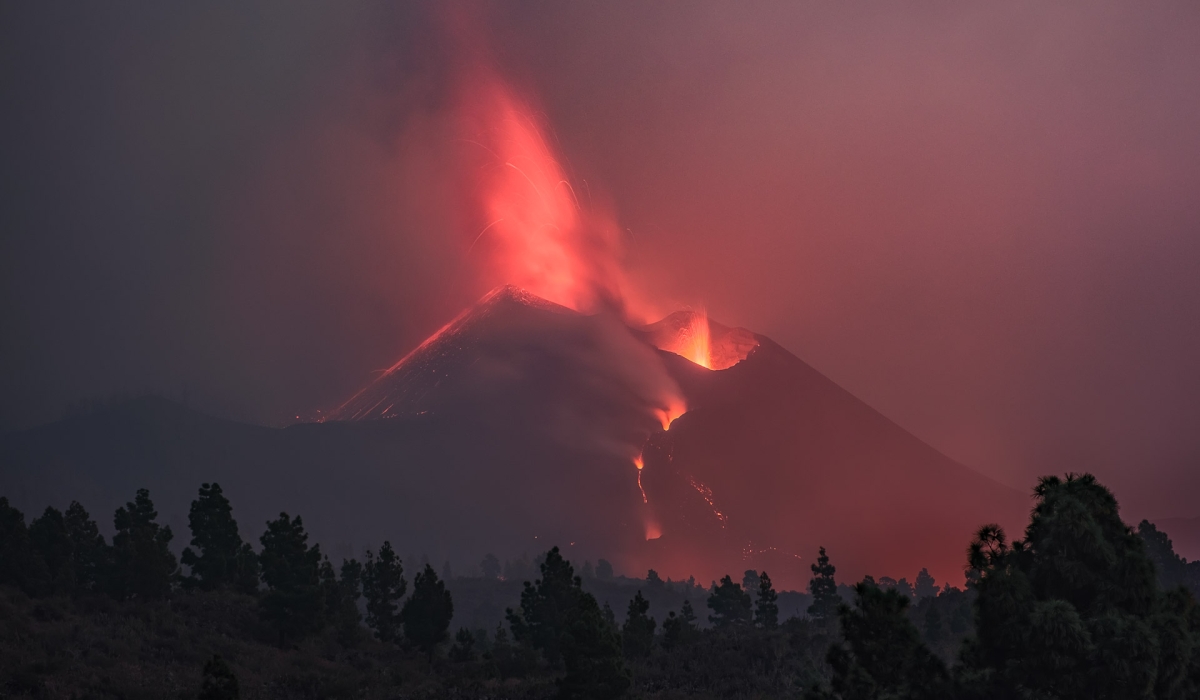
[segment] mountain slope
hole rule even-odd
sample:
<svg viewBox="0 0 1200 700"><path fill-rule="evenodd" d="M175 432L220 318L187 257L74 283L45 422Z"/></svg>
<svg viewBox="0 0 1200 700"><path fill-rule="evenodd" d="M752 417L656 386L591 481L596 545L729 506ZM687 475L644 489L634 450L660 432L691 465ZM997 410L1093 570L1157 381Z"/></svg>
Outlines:
<svg viewBox="0 0 1200 700"><path fill-rule="evenodd" d="M504 287L475 305L337 410L334 421L272 429L209 418L162 400L141 399L0 438L0 490L29 514L80 499L103 525L137 487L148 487L180 542L186 540L186 509L201 482L218 480L232 499L245 537L256 540L265 520L282 510L303 515L312 534L337 556L351 556L388 538L405 554L425 553L465 567L490 551L507 558L561 544L574 559L608 557L620 570L638 574L651 567L676 578L695 574L703 581L747 568L766 568L781 586L803 587L818 545L828 546L843 581L869 573L900 578L928 566L940 580L961 581L963 554L973 531L987 521L1020 528L1028 509L1026 498L957 464L882 416L766 337L709 323L710 336L729 368L712 372L663 349L688 317L633 332L611 316L585 316ZM659 419L685 396L689 410L665 431Z"/></svg>

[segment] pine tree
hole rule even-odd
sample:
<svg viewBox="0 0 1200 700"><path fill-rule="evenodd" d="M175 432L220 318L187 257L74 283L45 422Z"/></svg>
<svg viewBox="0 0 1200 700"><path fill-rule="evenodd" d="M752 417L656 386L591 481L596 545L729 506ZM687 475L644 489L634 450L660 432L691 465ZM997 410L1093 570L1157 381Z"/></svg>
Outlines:
<svg viewBox="0 0 1200 700"><path fill-rule="evenodd" d="M970 548L970 565L974 573L976 638L963 652L965 675L974 692L1000 696L1020 694L1062 698L1157 697L1197 697L1200 662L1194 653L1200 621L1189 612L1190 596L1178 603L1158 589L1154 567L1140 537L1120 520L1116 499L1092 475L1042 478L1035 490L1037 502L1023 540L1009 543L1002 528L993 525L982 528Z"/></svg>
<svg viewBox="0 0 1200 700"><path fill-rule="evenodd" d="M100 592L106 585L106 577L110 575L112 551L99 531L98 526L84 507L78 501L72 501L64 515L64 524L72 547L75 587L76 593Z"/></svg>
<svg viewBox="0 0 1200 700"><path fill-rule="evenodd" d="M674 649L689 643L695 639L698 630L696 622L697 619L690 601L685 599L678 616L672 611L668 613L668 617L663 624L663 647L668 650Z"/></svg>
<svg viewBox="0 0 1200 700"><path fill-rule="evenodd" d="M114 515L115 534L113 538L114 566L112 581L113 593L119 598L151 599L164 597L169 594L172 582L178 574L177 560L169 546L173 534L169 526L161 526L156 522L157 514L147 489L139 489L134 501L118 509Z"/></svg>
<svg viewBox="0 0 1200 700"><path fill-rule="evenodd" d="M191 546L183 551L181 561L192 570L185 583L203 590L233 588L245 590L252 580L251 593L257 586L257 557L240 536L237 524L232 515L232 508L218 483L205 483L200 487L198 499L192 501L189 513L189 524L192 535Z"/></svg>
<svg viewBox="0 0 1200 700"><path fill-rule="evenodd" d="M76 588L75 554L72 540L69 535L63 513L51 507L47 507L42 516L33 520L29 527L29 536L32 547L45 569L45 594L52 595L71 594Z"/></svg>
<svg viewBox="0 0 1200 700"><path fill-rule="evenodd" d="M532 583L526 581L521 597L520 614L508 609L506 615L515 640L528 643L542 651L551 665L558 666L562 659L561 643L568 626L578 615L580 602L585 596L581 587L581 579L575 576L572 565L561 556L557 546L547 553L545 560L541 565L541 578Z"/></svg>
<svg viewBox="0 0 1200 700"><path fill-rule="evenodd" d="M397 557L389 541L385 541L379 551L378 558L368 550L363 568L362 579L363 596L366 600L367 623L375 632L378 639L387 642L398 640L401 632L400 603L407 589L407 582L403 575L402 561Z"/></svg>
<svg viewBox="0 0 1200 700"><path fill-rule="evenodd" d="M648 656L653 645L656 621L647 614L650 605L639 590L629 604L627 618L622 629L622 644L625 657L631 659L639 659Z"/></svg>
<svg viewBox="0 0 1200 700"><path fill-rule="evenodd" d="M741 586L733 582L731 576L726 575L714 589L707 602L707 606L714 612L709 617L709 621L719 628L725 628L743 625L750 622L752 615L752 605L750 596L742 590Z"/></svg>
<svg viewBox="0 0 1200 700"><path fill-rule="evenodd" d="M300 515L293 520L287 513L281 513L278 519L267 523L268 528L260 539L262 545L261 562L263 580L268 589L259 602L263 617L275 627L279 635L279 643L282 648L289 638L304 636L319 629L322 623L324 600L320 583L320 570L321 554L318 545L309 546Z"/></svg>
<svg viewBox="0 0 1200 700"><path fill-rule="evenodd" d="M837 586L834 576L837 568L830 563L825 548L821 546L817 562L811 565L813 576L809 584L809 590L814 600L807 610L808 615L820 624L827 625L836 619L837 612L840 601L837 591Z"/></svg>
<svg viewBox="0 0 1200 700"><path fill-rule="evenodd" d="M915 596L919 599L934 597L938 594L938 589L934 577L929 573L927 568L922 568L916 579L914 590Z"/></svg>
<svg viewBox="0 0 1200 700"><path fill-rule="evenodd" d="M362 566L355 560L344 560L340 569L341 577L326 556L322 560L319 573L320 585L324 601L324 614L337 633L339 641L345 646L352 646L358 642L361 618L357 603L361 595L361 578Z"/></svg>
<svg viewBox="0 0 1200 700"><path fill-rule="evenodd" d="M757 586L758 593L755 603L755 622L757 626L766 629L775 629L778 624L778 595L774 589L768 572L764 571L760 574Z"/></svg>
<svg viewBox="0 0 1200 700"><path fill-rule="evenodd" d="M605 618L592 594L581 592L567 620L565 631L559 642L566 673L558 682L559 697L565 700L614 700L625 694L631 684L631 678L622 661L620 641L613 626Z"/></svg>
<svg viewBox="0 0 1200 700"><path fill-rule="evenodd" d="M449 651L448 655L451 661L462 663L468 663L475 660L475 635L465 627L461 627L455 635L455 640Z"/></svg>
<svg viewBox="0 0 1200 700"><path fill-rule="evenodd" d="M827 659L833 673L831 687L835 695L846 700L853 698L900 698L916 700L933 700L952 696L949 676L944 664L925 647L916 628L906 615L909 599L896 591L880 589L869 577L854 587L856 594L855 607L839 605L839 615L844 641L829 648Z"/></svg>
<svg viewBox="0 0 1200 700"><path fill-rule="evenodd" d="M10 505L7 497L0 497L0 583L18 587L29 595L41 595L49 587L49 575L42 560L37 556L31 541L23 513Z"/></svg>
<svg viewBox="0 0 1200 700"><path fill-rule="evenodd" d="M413 593L400 612L406 638L420 649L424 650L431 660L437 646L445 641L450 623L453 616L453 603L451 595L432 567L426 563L424 570L414 578Z"/></svg>

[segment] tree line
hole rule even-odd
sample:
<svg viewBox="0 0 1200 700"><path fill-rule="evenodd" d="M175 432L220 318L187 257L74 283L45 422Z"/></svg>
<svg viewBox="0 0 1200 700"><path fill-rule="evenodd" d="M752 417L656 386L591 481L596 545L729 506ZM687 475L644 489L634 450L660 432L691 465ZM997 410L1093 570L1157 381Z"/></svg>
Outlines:
<svg viewBox="0 0 1200 700"><path fill-rule="evenodd" d="M109 545L82 504L72 501L65 513L50 506L26 526L23 514L0 496L0 584L14 585L32 597L102 594L118 600L149 601L168 597L174 589L209 591L232 590L257 597L261 615L277 632L279 646L331 626L348 638L357 634L363 621L359 601L364 600L366 625L383 641L406 640L430 654L446 637L453 611L452 596L429 564L413 578L413 593L405 600L408 587L402 563L387 540L374 552L367 550L364 561L345 559L337 570L316 544L309 545L302 519L283 513L267 524L258 553L242 539L230 503L217 483L202 485L188 512L191 540L178 559L169 547L174 536L169 526L160 525L148 490L138 489L134 500L116 510L113 520L115 533Z"/></svg>
<svg viewBox="0 0 1200 700"><path fill-rule="evenodd" d="M1200 606L1196 605L1197 564L1176 556L1167 537L1146 521L1134 529L1121 522L1114 496L1090 475L1043 478L1034 491L1036 503L1023 537L1012 541L994 524L981 529L967 550L967 588L938 587L926 570L909 582L868 576L847 591L824 547L812 565L807 615L780 620L778 595L767 572L746 571L739 583L727 575L703 592L706 626L689 598L660 618L641 589L629 601L622 619L585 588L585 580L556 546L536 562L538 572L494 633L462 628L450 639L454 602L445 582L427 564L410 582L390 542L336 567L307 536L301 518L281 513L259 538L259 552L242 540L229 502L217 484L203 484L189 512L190 542L178 561L171 551L171 528L159 525L149 493L143 490L113 515L116 533L108 544L83 506L73 502L64 513L50 508L26 526L24 516L0 497L0 581L35 597L100 595L132 603L162 599L177 591L249 594L280 649L317 634L331 634L347 647L354 646L366 625L377 644L409 647L446 678L491 677L509 681L549 676L563 698L605 698L669 692L700 696L802 696L809 700L907 698L1200 698ZM237 678L226 659L214 658L205 664L203 698L237 698ZM490 554L481 567L494 581L500 575L500 562ZM645 580L650 592L664 584L652 570Z"/></svg>

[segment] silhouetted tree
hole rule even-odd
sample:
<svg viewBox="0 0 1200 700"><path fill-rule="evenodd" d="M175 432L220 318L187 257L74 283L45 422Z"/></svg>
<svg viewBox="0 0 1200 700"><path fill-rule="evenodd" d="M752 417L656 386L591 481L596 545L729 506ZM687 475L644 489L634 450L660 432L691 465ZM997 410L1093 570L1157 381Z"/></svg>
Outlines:
<svg viewBox="0 0 1200 700"><path fill-rule="evenodd" d="M943 620L942 614L937 606L931 606L925 616L923 632L923 636L927 643L935 645L940 643L944 639Z"/></svg>
<svg viewBox="0 0 1200 700"><path fill-rule="evenodd" d="M714 613L708 617L709 621L719 628L725 628L749 623L752 615L752 605L750 596L742 590L741 586L733 582L731 576L726 575L713 590L707 601L707 605Z"/></svg>
<svg viewBox="0 0 1200 700"><path fill-rule="evenodd" d="M223 658L218 653L205 663L201 690L199 696L199 700L237 700L240 696L239 684L236 676Z"/></svg>
<svg viewBox="0 0 1200 700"><path fill-rule="evenodd" d="M44 574L44 587L41 592L45 594L68 594L74 591L76 584L75 557L73 544L67 530L66 521L62 512L47 506L42 516L33 520L29 526L29 539Z"/></svg>
<svg viewBox="0 0 1200 700"><path fill-rule="evenodd" d="M290 637L301 637L317 630L322 624L324 601L320 584L320 570L321 554L318 545L308 546L306 533L300 515L293 519L286 513L281 513L278 519L267 523L267 529L260 539L262 550L260 558L263 579L267 587L266 594L259 600L263 617L275 627L279 635L279 643L282 647Z"/></svg>
<svg viewBox="0 0 1200 700"><path fill-rule="evenodd" d="M820 624L827 624L835 620L841 600L837 592L837 584L835 580L836 567L831 563L824 547L820 547L818 561L810 566L813 574L808 587L813 600L807 611L808 615Z"/></svg>
<svg viewBox="0 0 1200 700"><path fill-rule="evenodd" d="M677 648L692 641L697 633L696 617L690 600L685 600L682 605L680 614L676 615L674 611L668 612L668 617L663 624L663 647L668 650Z"/></svg>
<svg viewBox="0 0 1200 700"><path fill-rule="evenodd" d="M615 613L607 601L602 605L602 615L607 624L615 630L617 625L616 620Z"/></svg>
<svg viewBox="0 0 1200 700"><path fill-rule="evenodd" d="M630 659L643 658L649 655L653 644L656 621L647 614L650 605L639 590L629 604L627 618L622 629L622 645L625 656Z"/></svg>
<svg viewBox="0 0 1200 700"><path fill-rule="evenodd" d="M257 557L248 543L243 542L232 514L232 507L218 483L205 483L200 487L198 498L192 501L189 513L189 524L192 535L191 546L184 549L180 561L192 570L185 582L202 590L233 588L252 593L257 590L259 573Z"/></svg>
<svg viewBox="0 0 1200 700"><path fill-rule="evenodd" d="M325 614L337 633L340 642L346 646L352 646L358 641L361 617L357 602L361 596L362 565L354 559L344 560L340 568L340 578L327 557L322 560L319 576L325 603Z"/></svg>
<svg viewBox="0 0 1200 700"><path fill-rule="evenodd" d="M501 564L497 557L490 553L485 556L480 565L483 578L490 580L494 580L500 577L502 570Z"/></svg>
<svg viewBox="0 0 1200 700"><path fill-rule="evenodd" d="M402 562L396 555L389 541L385 541L379 551L378 559L368 550L362 574L362 586L363 596L366 600L367 622L381 641L389 642L398 640L401 631L400 602L407 590L407 582L403 576Z"/></svg>
<svg viewBox="0 0 1200 700"><path fill-rule="evenodd" d="M927 568L922 568L916 578L914 590L915 596L919 599L934 597L938 594L938 589L934 577L929 573Z"/></svg>
<svg viewBox="0 0 1200 700"><path fill-rule="evenodd" d="M756 596L754 617L756 625L765 629L774 629L778 624L778 595L774 589L770 578L767 572L763 571L760 575L756 586L758 595Z"/></svg>
<svg viewBox="0 0 1200 700"><path fill-rule="evenodd" d="M1159 531L1155 525L1144 519L1138 526L1138 534L1143 540L1146 552L1154 565L1160 587L1167 590L1177 586L1183 586L1191 590L1194 596L1200 595L1200 561L1189 562L1174 551L1172 542L1166 533Z"/></svg>
<svg viewBox="0 0 1200 700"><path fill-rule="evenodd" d="M455 662L464 663L474 661L475 657L475 645L476 641L475 636L471 631L462 626L457 632L454 639L455 640L448 653L450 660Z"/></svg>
<svg viewBox="0 0 1200 700"><path fill-rule="evenodd" d="M664 581L654 569L649 569L646 580L648 589L652 591L661 590L665 585Z"/></svg>
<svg viewBox="0 0 1200 700"><path fill-rule="evenodd" d="M610 562L605 559L599 559L596 568L596 579L603 581L607 581L612 579L614 575L613 567Z"/></svg>
<svg viewBox="0 0 1200 700"><path fill-rule="evenodd" d="M808 695L814 698L834 697L844 700L896 698L901 699L939 699L952 696L949 676L944 664L922 643L918 632L906 615L909 599L895 590L882 590L869 578L855 586L856 599L854 608L841 603L838 613L844 641L829 648L827 659L833 673L831 681L832 694L815 691Z"/></svg>
<svg viewBox="0 0 1200 700"><path fill-rule="evenodd" d="M147 489L139 489L134 500L114 513L115 534L113 538L114 568L111 580L113 593L119 598L155 599L167 596L178 571L177 559L169 546L173 534L169 526L161 526L156 522L157 514Z"/></svg>
<svg viewBox="0 0 1200 700"><path fill-rule="evenodd" d="M453 614L453 603L451 595L432 567L426 563L423 571L414 578L413 594L404 605L401 614L405 637L420 649L424 650L431 660L437 646L446 640L448 630Z"/></svg>
<svg viewBox="0 0 1200 700"><path fill-rule="evenodd" d="M582 568L580 574L583 580L587 581L595 578L595 570L589 559L585 561Z"/></svg>
<svg viewBox="0 0 1200 700"><path fill-rule="evenodd" d="M0 583L18 587L30 595L38 595L47 589L49 576L44 564L36 554L32 544L23 513L10 505L7 497L0 497Z"/></svg>
<svg viewBox="0 0 1200 700"><path fill-rule="evenodd" d="M752 605L755 599L759 585L759 574L757 570L749 569L744 571L741 583L742 590L746 592L751 598Z"/></svg>
<svg viewBox="0 0 1200 700"><path fill-rule="evenodd" d="M64 523L71 545L76 593L98 592L103 589L112 566L112 551L99 531L98 526L84 507L77 501L72 501L64 515Z"/></svg>
<svg viewBox="0 0 1200 700"><path fill-rule="evenodd" d="M541 577L532 583L525 582L518 614L509 608L506 615L515 639L530 644L536 649L541 650L551 664L557 666L562 660L561 644L568 626L579 614L580 601L586 596L581 587L581 579L575 576L572 565L560 555L559 547L554 547L547 554L541 566Z"/></svg>
<svg viewBox="0 0 1200 700"><path fill-rule="evenodd" d="M976 575L976 638L963 651L964 679L976 694L1062 698L1195 697L1199 696L1200 660L1194 652L1200 621L1190 615L1195 603L1182 591L1177 599L1159 593L1153 564L1144 549L1142 539L1119 519L1117 502L1109 491L1087 474L1042 478L1035 490L1037 502L1023 540L1009 543L999 526L984 527L971 545L969 562Z"/></svg>
<svg viewBox="0 0 1200 700"><path fill-rule="evenodd" d="M559 697L564 699L609 700L621 697L628 689L632 680L622 661L621 646L614 626L606 620L592 594L580 592L567 622L565 632L559 641L566 674L558 681Z"/></svg>

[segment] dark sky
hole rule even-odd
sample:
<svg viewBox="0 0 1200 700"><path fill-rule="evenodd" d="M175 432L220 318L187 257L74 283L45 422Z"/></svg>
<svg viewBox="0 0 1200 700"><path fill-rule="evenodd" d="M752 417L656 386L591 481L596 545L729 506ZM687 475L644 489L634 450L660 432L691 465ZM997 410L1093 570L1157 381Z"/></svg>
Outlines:
<svg viewBox="0 0 1200 700"><path fill-rule="evenodd" d="M161 392L224 415L273 424L337 404L482 292L466 251L473 234L456 204L448 94L463 61L483 59L539 106L574 179L631 230L630 273L663 306L704 303L714 318L768 335L938 449L997 479L1026 490L1039 473L1091 470L1116 489L1129 517L1200 515L1200 128L1200 5L1189 3L1006 3L996 8L949 3L605 3L470 5L478 46L448 40L444 22L413 4L345 7L325 3L201 6L5 4L0 11L1 120L0 297L0 426L11 429L53 419L73 402L122 393Z"/></svg>

